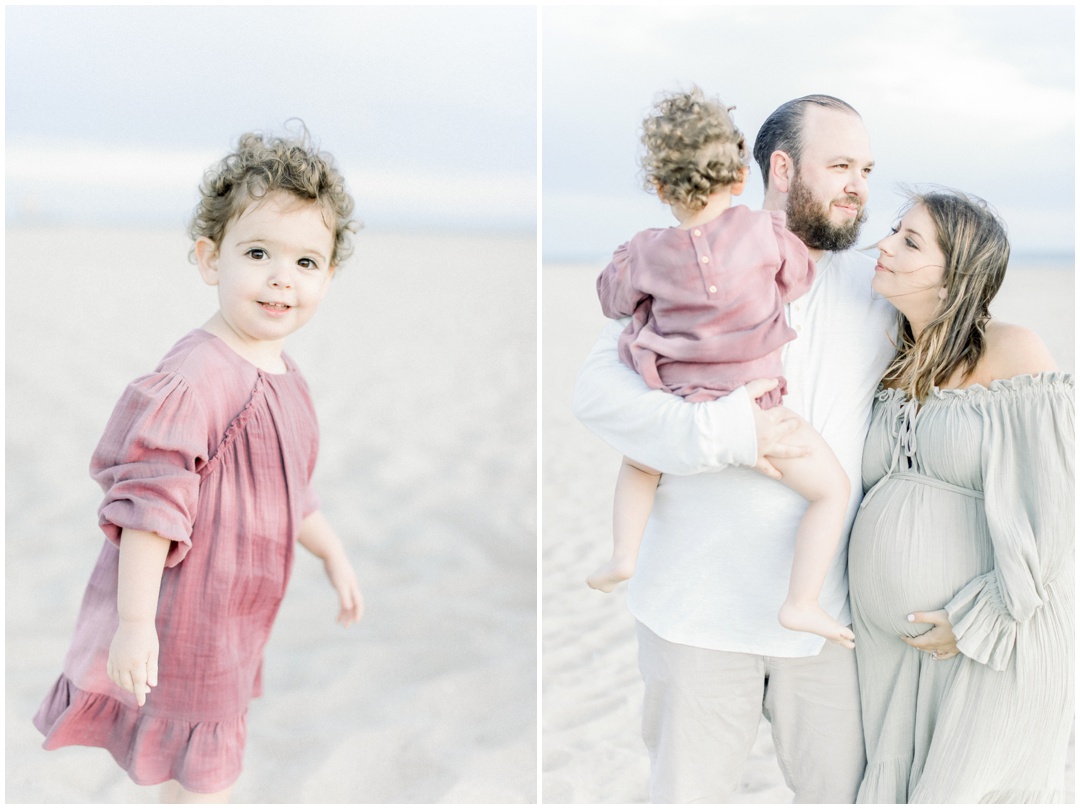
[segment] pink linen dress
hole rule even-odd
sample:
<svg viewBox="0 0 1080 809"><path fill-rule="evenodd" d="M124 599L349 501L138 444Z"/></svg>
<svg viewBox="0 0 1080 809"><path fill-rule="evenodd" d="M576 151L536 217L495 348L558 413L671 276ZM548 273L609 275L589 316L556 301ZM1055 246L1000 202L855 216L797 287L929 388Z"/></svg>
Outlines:
<svg viewBox="0 0 1080 809"><path fill-rule="evenodd" d="M198 329L178 341L154 372L131 383L117 405L91 461L91 472L105 492L98 519L107 538L87 588L63 672L33 719L48 750L71 744L106 748L136 783L147 785L175 779L192 792L217 792L233 784L241 772L249 700L260 694L262 654L289 578L300 522L319 505L310 485L318 447L318 428L306 381L287 356L285 374L266 373L243 359L217 337ZM124 527L155 532L172 541L162 578L156 620L160 646L158 683L139 709L134 696L115 685L105 673L109 650L117 625L117 586L120 532Z"/></svg>
<svg viewBox="0 0 1080 809"><path fill-rule="evenodd" d="M758 399L761 408L777 406L786 390L780 349L797 335L786 323L783 305L807 292L815 276L815 266L805 245L785 227L786 214L776 211L756 211L740 205L731 207L714 220L686 230L674 227L642 231L617 249L609 266L600 275L596 284L604 313L608 318L632 317L619 341L620 359L640 374L649 387L674 393L694 402L718 398L757 378L779 378L782 384Z"/></svg>

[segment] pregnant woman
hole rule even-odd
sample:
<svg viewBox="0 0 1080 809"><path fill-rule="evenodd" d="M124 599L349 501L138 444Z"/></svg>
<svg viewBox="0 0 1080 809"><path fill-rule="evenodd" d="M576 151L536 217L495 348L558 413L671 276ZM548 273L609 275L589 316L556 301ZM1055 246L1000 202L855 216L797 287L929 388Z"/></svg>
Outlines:
<svg viewBox="0 0 1080 809"><path fill-rule="evenodd" d="M868 764L858 797L860 803L1020 803L1061 801L1066 753L1073 713L1074 564L1073 559L1073 377L1057 370L1041 340L1028 330L989 319L988 307L1003 279L1010 251L1003 225L983 202L952 191L915 195L894 232L881 241L873 288L899 309L898 350L877 397L864 453L863 475L866 494L849 542L849 574Z"/></svg>

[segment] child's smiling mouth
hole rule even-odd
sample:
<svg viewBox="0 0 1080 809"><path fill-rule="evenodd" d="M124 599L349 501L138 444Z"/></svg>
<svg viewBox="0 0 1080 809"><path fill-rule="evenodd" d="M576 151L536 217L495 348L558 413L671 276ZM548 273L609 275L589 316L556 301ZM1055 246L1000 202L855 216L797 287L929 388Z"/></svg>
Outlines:
<svg viewBox="0 0 1080 809"><path fill-rule="evenodd" d="M259 304L265 311L277 313L285 312L291 308L291 306L287 304L279 302L260 301Z"/></svg>

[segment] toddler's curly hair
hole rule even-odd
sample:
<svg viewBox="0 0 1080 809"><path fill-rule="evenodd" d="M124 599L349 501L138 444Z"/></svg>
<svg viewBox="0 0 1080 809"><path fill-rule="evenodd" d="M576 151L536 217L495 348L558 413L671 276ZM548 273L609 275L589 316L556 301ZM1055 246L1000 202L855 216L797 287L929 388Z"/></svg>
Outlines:
<svg viewBox="0 0 1080 809"><path fill-rule="evenodd" d="M300 122L300 133L281 137L255 132L241 134L235 150L206 172L199 189L201 198L188 229L193 242L204 236L219 246L227 225L240 215L253 200L260 200L270 193L284 191L302 200L315 202L322 208L327 224L335 234L331 265L335 266L346 260L352 253L351 236L361 225L351 218L355 202L346 190L344 180L331 155L317 150L306 127Z"/></svg>
<svg viewBox="0 0 1080 809"><path fill-rule="evenodd" d="M665 203L681 205L693 211L704 208L712 192L741 180L749 159L743 134L734 124L729 109L717 99L706 98L701 89L695 86L688 92L677 92L663 96L643 123L642 142L645 148L641 163L644 174L644 188L659 194Z"/></svg>

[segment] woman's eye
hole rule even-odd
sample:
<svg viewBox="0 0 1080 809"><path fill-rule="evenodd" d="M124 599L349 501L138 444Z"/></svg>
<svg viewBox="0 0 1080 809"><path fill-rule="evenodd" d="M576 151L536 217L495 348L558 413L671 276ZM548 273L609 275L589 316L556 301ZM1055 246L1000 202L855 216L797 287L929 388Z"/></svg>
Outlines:
<svg viewBox="0 0 1080 809"><path fill-rule="evenodd" d="M908 247L912 249L918 249L917 245L911 240L909 239L905 239L905 242Z"/></svg>

